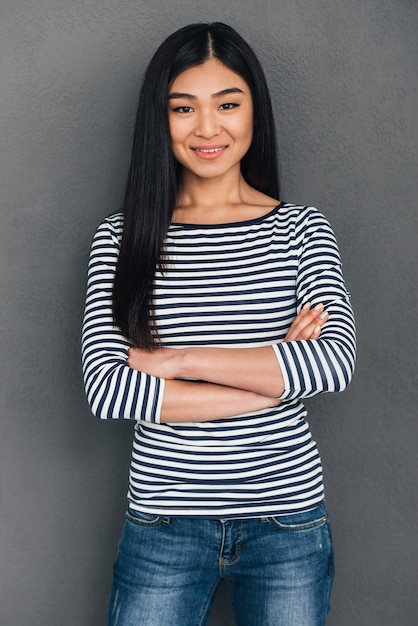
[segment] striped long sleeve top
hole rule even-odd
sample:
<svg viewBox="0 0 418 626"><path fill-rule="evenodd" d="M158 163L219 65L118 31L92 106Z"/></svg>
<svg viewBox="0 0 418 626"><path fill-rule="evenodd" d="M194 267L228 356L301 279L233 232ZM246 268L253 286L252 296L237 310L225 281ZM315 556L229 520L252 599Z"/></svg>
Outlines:
<svg viewBox="0 0 418 626"><path fill-rule="evenodd" d="M355 360L355 330L352 310L343 278L338 248L332 229L323 215L314 208L281 203L265 216L253 220L216 225L170 224L165 244L169 261L164 273L156 272L153 293L153 313L162 343L168 347L205 346L232 347L273 346L286 383L279 406L210 422L159 423L165 381L129 368L126 363L129 344L113 322L111 295L123 224L123 214L114 214L100 225L93 239L90 258L82 343L84 377L87 397L93 413L101 419L133 419L135 423L128 498L131 507L144 512L177 516L219 518L252 517L293 513L313 507L323 499L322 469L317 447L311 436L302 399L319 393L345 390L352 376ZM298 311L307 302L324 304L329 316L318 340L283 341Z"/></svg>

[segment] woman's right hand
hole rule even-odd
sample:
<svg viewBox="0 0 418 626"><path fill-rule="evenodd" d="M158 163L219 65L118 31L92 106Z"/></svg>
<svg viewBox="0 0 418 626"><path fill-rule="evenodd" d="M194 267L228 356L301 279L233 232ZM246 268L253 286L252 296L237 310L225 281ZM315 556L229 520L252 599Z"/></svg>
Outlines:
<svg viewBox="0 0 418 626"><path fill-rule="evenodd" d="M312 308L310 302L307 302L302 308L296 317L288 331L284 340L286 342L301 340L318 339L320 335L322 327L328 319L329 315L324 309L323 304L319 304Z"/></svg>

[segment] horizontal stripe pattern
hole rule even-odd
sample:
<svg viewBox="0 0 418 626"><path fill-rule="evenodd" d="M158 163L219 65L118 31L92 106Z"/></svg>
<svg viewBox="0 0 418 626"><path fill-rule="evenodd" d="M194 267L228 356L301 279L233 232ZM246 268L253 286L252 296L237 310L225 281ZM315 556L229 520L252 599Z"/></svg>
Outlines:
<svg viewBox="0 0 418 626"><path fill-rule="evenodd" d="M314 208L282 203L266 216L250 221L219 225L171 224L166 238L167 262L165 269L156 273L153 297L153 316L163 342L168 347L204 346L239 347L272 345L283 373L285 388L279 407L206 423L160 424L159 420L165 381L130 369L126 364L128 343L112 322L111 295L124 218L118 213L104 221L96 232L91 251L83 332L83 366L87 397L93 413L101 419L136 419L128 498L133 508L147 512L194 517L249 517L268 514L288 514L315 506L323 497L322 472L318 451L310 433L301 399L323 392L343 391L351 379L355 360L355 332L353 315L342 274L340 258L334 235L326 219ZM323 303L330 315L318 341L283 342L289 326L305 302Z"/></svg>

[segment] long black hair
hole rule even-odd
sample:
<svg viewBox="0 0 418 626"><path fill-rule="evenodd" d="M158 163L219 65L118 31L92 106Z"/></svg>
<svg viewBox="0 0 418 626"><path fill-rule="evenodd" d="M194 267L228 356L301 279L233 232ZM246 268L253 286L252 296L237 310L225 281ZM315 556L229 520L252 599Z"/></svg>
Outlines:
<svg viewBox="0 0 418 626"><path fill-rule="evenodd" d="M154 276L157 266L164 270L164 241L175 207L181 180L181 167L172 154L168 117L168 89L173 80L186 69L202 64L213 56L243 78L250 88L253 102L253 138L249 149L241 162L241 171L247 183L256 189L274 198L280 197L276 136L271 101L263 70L252 49L233 28L221 23L207 24L193 24L182 28L171 35L161 44L152 58L145 73L139 99L129 175L127 180L124 203L124 225L113 290L113 312L115 324L119 326L125 336L134 346L150 349L158 343L158 334L152 322L152 293Z"/></svg>

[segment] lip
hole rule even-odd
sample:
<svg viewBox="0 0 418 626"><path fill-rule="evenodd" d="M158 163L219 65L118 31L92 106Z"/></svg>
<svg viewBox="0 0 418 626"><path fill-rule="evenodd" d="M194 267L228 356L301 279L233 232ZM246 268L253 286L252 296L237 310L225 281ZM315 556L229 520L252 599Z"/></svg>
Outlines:
<svg viewBox="0 0 418 626"><path fill-rule="evenodd" d="M219 158L226 150L228 146L226 145L219 145L217 146L213 145L211 146L197 146L191 148L195 155L199 158L205 160L213 160Z"/></svg>

